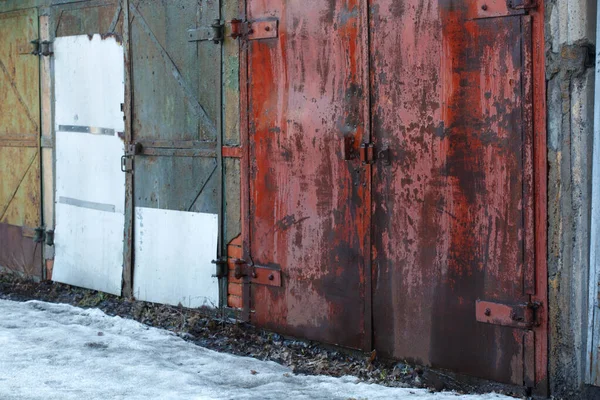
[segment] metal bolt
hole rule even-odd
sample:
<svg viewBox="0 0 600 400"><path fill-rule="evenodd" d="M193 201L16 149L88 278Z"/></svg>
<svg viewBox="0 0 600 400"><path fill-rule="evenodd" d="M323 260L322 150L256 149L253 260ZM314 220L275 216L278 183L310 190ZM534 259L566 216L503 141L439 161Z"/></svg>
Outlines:
<svg viewBox="0 0 600 400"><path fill-rule="evenodd" d="M491 314L491 310L490 308L486 308L485 313L486 316L490 316Z"/></svg>
<svg viewBox="0 0 600 400"><path fill-rule="evenodd" d="M271 30L270 26L266 26L265 28L265 32L266 30L267 32Z"/></svg>
<svg viewBox="0 0 600 400"><path fill-rule="evenodd" d="M488 8L489 7L485 4L481 6L482 10L486 11Z"/></svg>
<svg viewBox="0 0 600 400"><path fill-rule="evenodd" d="M269 280L272 281L274 280L274 275L272 274L271 273L268 277Z"/></svg>
<svg viewBox="0 0 600 400"><path fill-rule="evenodd" d="M256 272L252 272L251 276L252 274L252 278L256 278L257 276Z"/></svg>

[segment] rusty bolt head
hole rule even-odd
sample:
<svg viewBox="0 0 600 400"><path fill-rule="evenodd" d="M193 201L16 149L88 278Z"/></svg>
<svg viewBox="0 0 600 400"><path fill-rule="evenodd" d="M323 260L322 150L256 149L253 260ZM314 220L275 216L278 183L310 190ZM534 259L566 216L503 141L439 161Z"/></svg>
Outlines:
<svg viewBox="0 0 600 400"><path fill-rule="evenodd" d="M271 273L268 277L269 280L272 281L274 280L274 275L272 274Z"/></svg>
<svg viewBox="0 0 600 400"><path fill-rule="evenodd" d="M485 4L481 6L482 10L486 11L488 8L489 7Z"/></svg>
<svg viewBox="0 0 600 400"><path fill-rule="evenodd" d="M486 308L485 313L486 316L490 316L491 314L491 310L490 308Z"/></svg>
<svg viewBox="0 0 600 400"><path fill-rule="evenodd" d="M271 30L270 26L265 26L265 31L269 32Z"/></svg>

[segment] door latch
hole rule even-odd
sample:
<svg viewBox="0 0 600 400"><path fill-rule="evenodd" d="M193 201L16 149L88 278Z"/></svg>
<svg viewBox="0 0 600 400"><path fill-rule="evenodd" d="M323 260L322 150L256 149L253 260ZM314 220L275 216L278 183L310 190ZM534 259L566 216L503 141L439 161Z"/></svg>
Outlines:
<svg viewBox="0 0 600 400"><path fill-rule="evenodd" d="M224 38L224 25L219 19L215 19L211 25L206 27L202 27L194 29L190 29L187 31L188 37L188 42L205 41L212 41L216 44L223 42Z"/></svg>
<svg viewBox="0 0 600 400"><path fill-rule="evenodd" d="M121 172L128 173L133 171L133 159L135 155L141 154L143 149L142 144L138 142L128 145L125 154L121 158Z"/></svg>

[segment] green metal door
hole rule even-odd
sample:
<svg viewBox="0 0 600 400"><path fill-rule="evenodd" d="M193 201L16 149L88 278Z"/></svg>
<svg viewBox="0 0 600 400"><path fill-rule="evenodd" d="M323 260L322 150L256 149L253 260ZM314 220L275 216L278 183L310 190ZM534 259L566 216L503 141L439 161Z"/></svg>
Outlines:
<svg viewBox="0 0 600 400"><path fill-rule="evenodd" d="M38 16L36 8L9 13L0 14L0 103L0 267L32 276L41 276L41 244L34 243L33 238L35 230L41 223L40 147L39 62L39 58L31 54L32 48L31 41L38 39Z"/></svg>
<svg viewBox="0 0 600 400"><path fill-rule="evenodd" d="M215 307L219 305L218 279L214 277L215 267L211 262L217 257L217 243L220 223L222 190L221 143L221 45L219 40L212 40L212 25L219 25L220 13L220 0L181 0L176 2L144 1L129 1L131 59L133 191L133 265L133 295L139 299L161 303L181 304L190 307L204 306Z"/></svg>

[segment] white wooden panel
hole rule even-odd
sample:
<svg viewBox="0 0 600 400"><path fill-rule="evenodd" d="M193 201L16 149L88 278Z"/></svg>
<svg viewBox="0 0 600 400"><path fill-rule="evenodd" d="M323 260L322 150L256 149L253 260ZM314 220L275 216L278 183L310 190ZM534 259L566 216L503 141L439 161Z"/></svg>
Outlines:
<svg viewBox="0 0 600 400"><path fill-rule="evenodd" d="M56 100L55 117L56 125L75 125L108 128L120 131L124 130L123 114L120 110L120 104L124 102L124 58L123 47L112 36L102 40L100 35L94 35L91 40L86 35L56 38L54 43L55 93Z"/></svg>
<svg viewBox="0 0 600 400"><path fill-rule="evenodd" d="M219 291L217 278L212 276L215 272L215 266L210 262L217 257L218 215L135 207L134 238L135 236L134 295L138 300L175 305L180 304L192 308L204 306L218 307Z"/></svg>
<svg viewBox="0 0 600 400"><path fill-rule="evenodd" d="M123 115L119 108L124 99L124 56L122 46L113 38L102 39L98 34L90 39L87 35L57 38L54 45L56 158L56 211L54 280L60 282L121 295L123 258L125 187L125 175L120 169L120 161L124 151L124 144L118 133L124 130Z"/></svg>

